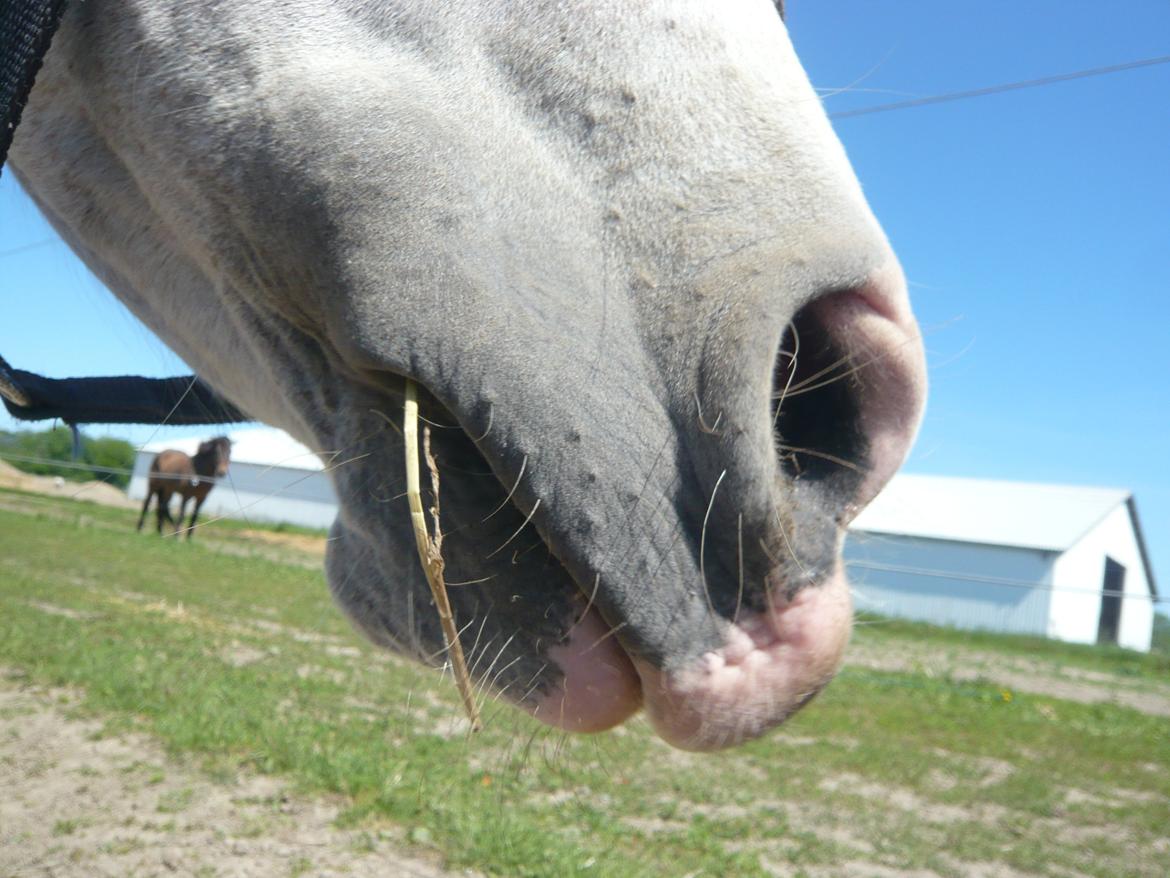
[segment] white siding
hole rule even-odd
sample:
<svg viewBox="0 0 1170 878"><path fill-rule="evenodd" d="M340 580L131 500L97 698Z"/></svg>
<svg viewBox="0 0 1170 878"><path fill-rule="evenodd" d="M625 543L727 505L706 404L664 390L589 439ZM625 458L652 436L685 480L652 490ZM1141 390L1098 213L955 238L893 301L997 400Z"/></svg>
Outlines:
<svg viewBox="0 0 1170 878"><path fill-rule="evenodd" d="M1038 550L853 531L849 535L845 548L845 559L858 610L964 628L1045 635L1047 630L1053 553Z"/></svg>
<svg viewBox="0 0 1170 878"><path fill-rule="evenodd" d="M1101 596L1106 556L1123 565L1126 569L1118 639L1119 645L1132 649L1146 651L1150 649L1154 608L1139 547L1136 540L1127 505L1122 503L1059 558L1054 569L1054 583L1058 589L1054 597L1048 636L1075 642L1096 643L1101 603Z"/></svg>
<svg viewBox="0 0 1170 878"><path fill-rule="evenodd" d="M852 524L858 531L998 546L1009 546L1057 551L1064 551L1112 509L1125 502L1130 493L1125 489L1029 483L951 477L897 474Z"/></svg>

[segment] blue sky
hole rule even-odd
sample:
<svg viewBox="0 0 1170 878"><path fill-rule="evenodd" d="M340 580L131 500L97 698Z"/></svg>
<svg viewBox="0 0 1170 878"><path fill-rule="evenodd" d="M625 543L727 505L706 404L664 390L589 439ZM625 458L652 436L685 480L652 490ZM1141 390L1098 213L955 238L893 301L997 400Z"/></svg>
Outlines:
<svg viewBox="0 0 1170 878"><path fill-rule="evenodd" d="M1134 490L1162 592L1170 592L1170 133L1170 64L987 97L841 120L835 124L872 203L903 263L927 341L931 392L926 421L906 469L914 472L1125 487ZM1124 0L1114 3L985 0L979 4L912 0L789 0L789 26L798 51L831 112L1170 54L1170 4L1163 0ZM59 241L7 173L0 180L0 351L15 365L52 375L181 374L184 364L115 301ZM193 432L150 428L98 428L93 433L129 436L133 442ZM0 414L0 429L12 429L12 419Z"/></svg>

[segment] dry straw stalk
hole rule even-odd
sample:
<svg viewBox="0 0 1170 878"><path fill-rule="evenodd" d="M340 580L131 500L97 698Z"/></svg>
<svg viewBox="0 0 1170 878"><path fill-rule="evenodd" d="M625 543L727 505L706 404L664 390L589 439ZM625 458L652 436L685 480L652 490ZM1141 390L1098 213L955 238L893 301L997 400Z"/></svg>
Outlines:
<svg viewBox="0 0 1170 878"><path fill-rule="evenodd" d="M439 476L437 466L430 451L429 428L424 427L424 452L432 482L433 504L431 510L434 523L434 538L428 532L420 490L420 474L418 436L418 410L417 387L414 381L406 378L403 431L405 443L405 461L407 480L407 493L413 529L420 561L433 596L439 616L454 677L473 731L479 731L482 727L479 711L447 593L443 574L444 564L441 552L442 536L439 519Z"/></svg>

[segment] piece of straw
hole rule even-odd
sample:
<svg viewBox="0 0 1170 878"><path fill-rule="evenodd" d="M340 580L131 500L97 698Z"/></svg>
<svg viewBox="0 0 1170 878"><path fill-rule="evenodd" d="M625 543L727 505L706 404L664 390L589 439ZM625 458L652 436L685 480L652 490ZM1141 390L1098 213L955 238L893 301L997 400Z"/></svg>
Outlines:
<svg viewBox="0 0 1170 878"><path fill-rule="evenodd" d="M415 382L408 378L405 383L404 423L403 428L408 501L419 558L436 604L454 677L473 731L479 731L482 727L478 706L474 698L472 686L447 593L443 575L444 563L441 553L442 534L439 521L439 478L437 466L430 450L430 429L424 425L424 453L431 477L434 502L431 510L434 523L434 537L429 536L421 497L418 440L418 412L417 389Z"/></svg>

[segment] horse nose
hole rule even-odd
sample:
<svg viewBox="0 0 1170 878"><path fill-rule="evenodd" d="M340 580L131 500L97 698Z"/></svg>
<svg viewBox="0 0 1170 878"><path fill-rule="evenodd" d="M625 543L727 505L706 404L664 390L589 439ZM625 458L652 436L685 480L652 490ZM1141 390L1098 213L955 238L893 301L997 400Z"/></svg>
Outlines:
<svg viewBox="0 0 1170 878"><path fill-rule="evenodd" d="M664 739L686 749L705 750L734 745L757 736L783 721L821 690L838 668L851 629L851 599L840 558L841 537L848 522L872 499L900 465L915 436L924 405L925 369L920 333L911 313L901 270L892 260L856 284L824 290L796 311L784 335L773 371L772 424L781 471L771 505L757 520L759 553L745 537L744 503L726 503L722 559L709 544L704 587L713 608L725 618L720 644L683 663L665 665L635 658L649 720ZM749 472L740 474L731 496L746 497L752 486Z"/></svg>

